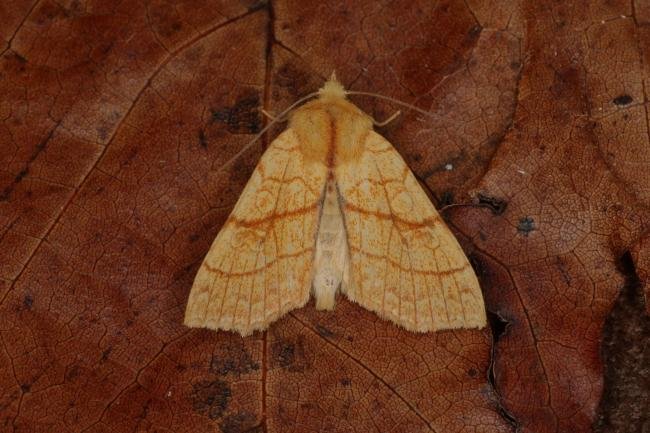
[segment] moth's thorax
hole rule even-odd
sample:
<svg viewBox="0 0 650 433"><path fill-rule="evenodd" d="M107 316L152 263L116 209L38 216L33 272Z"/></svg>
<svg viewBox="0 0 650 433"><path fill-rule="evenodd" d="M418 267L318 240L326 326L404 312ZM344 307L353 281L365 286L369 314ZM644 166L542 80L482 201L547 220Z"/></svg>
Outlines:
<svg viewBox="0 0 650 433"><path fill-rule="evenodd" d="M372 128L372 118L344 98L327 93L319 98L303 105L293 112L289 120L289 126L296 134L307 163L321 163L330 167L342 165L351 160L358 158L363 149L363 143L365 136Z"/></svg>

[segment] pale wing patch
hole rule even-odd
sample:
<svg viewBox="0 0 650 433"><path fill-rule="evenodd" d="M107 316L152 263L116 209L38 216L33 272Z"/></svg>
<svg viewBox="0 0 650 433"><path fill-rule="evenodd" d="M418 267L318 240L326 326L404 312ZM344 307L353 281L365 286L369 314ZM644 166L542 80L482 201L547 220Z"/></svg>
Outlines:
<svg viewBox="0 0 650 433"><path fill-rule="evenodd" d="M239 331L243 336L259 329L263 329L290 310L303 306L308 301L310 293L315 234L317 228L319 205L326 179L325 167L316 165L306 167L295 132L289 129L273 141L262 157L227 221L214 241L195 278L186 309L185 322L186 326Z"/></svg>
<svg viewBox="0 0 650 433"><path fill-rule="evenodd" d="M484 327L486 323L483 299L477 279L461 248L400 156L388 141L371 130L365 141L365 149L358 160L337 168L336 176L342 200L342 210L347 231L350 255L350 283L344 290L350 299L409 330L423 332L443 329Z"/></svg>

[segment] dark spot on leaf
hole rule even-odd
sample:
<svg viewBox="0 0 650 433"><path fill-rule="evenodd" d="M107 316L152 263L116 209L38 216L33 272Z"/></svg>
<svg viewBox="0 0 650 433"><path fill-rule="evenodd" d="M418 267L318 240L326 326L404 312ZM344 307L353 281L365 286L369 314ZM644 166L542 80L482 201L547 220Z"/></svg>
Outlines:
<svg viewBox="0 0 650 433"><path fill-rule="evenodd" d="M487 318L492 332L494 343L495 345L499 341L502 336L506 331L509 322L505 320L498 314L488 311L487 314Z"/></svg>
<svg viewBox="0 0 650 433"><path fill-rule="evenodd" d="M189 235L189 241L193 243L200 239L200 235L196 233L192 233L194 234Z"/></svg>
<svg viewBox="0 0 650 433"><path fill-rule="evenodd" d="M568 67L555 72L554 81L550 89L552 94L558 99L565 98L569 98L581 94L581 86L582 88L580 74L577 68L573 67Z"/></svg>
<svg viewBox="0 0 650 433"><path fill-rule="evenodd" d="M30 164L34 162L43 150L45 150L46 146L53 136L54 132L60 124L60 122L51 129L46 137L40 142L36 146L34 151L27 161L25 166L15 177L13 182L6 187L0 194L0 202L8 200L16 186L19 184L29 171Z"/></svg>
<svg viewBox="0 0 650 433"><path fill-rule="evenodd" d="M35 15L35 21L37 25L42 25L59 17L65 15L64 8L57 4L52 2L43 2L40 7L36 10Z"/></svg>
<svg viewBox="0 0 650 433"><path fill-rule="evenodd" d="M251 169L250 162L243 158L239 158L230 165L229 178L228 178L230 186L238 185L242 185L242 186L246 184L251 175Z"/></svg>
<svg viewBox="0 0 650 433"><path fill-rule="evenodd" d="M351 385L351 379L347 377L344 377L343 379L342 377L340 381L341 385L346 386L346 387Z"/></svg>
<svg viewBox="0 0 650 433"><path fill-rule="evenodd" d="M22 73L26 70L26 66L27 60L21 55L15 52L8 52L8 54L2 59L6 61L3 69L7 71L7 72ZM2 77L1 73L0 77Z"/></svg>
<svg viewBox="0 0 650 433"><path fill-rule="evenodd" d="M112 351L112 346L109 346L102 352L101 361L106 361Z"/></svg>
<svg viewBox="0 0 650 433"><path fill-rule="evenodd" d="M81 372L81 369L79 365L75 364L68 369L67 370L65 374L65 378L66 382L69 382L73 380L79 376Z"/></svg>
<svg viewBox="0 0 650 433"><path fill-rule="evenodd" d="M572 279L567 267L567 262L561 257L563 256L556 256L556 258L555 263L566 285L570 287Z"/></svg>
<svg viewBox="0 0 650 433"><path fill-rule="evenodd" d="M151 15L152 20L156 31L166 38L170 38L183 27L182 23L179 19L178 15L171 5L167 7L156 8Z"/></svg>
<svg viewBox="0 0 650 433"><path fill-rule="evenodd" d="M83 15L84 10L81 6L78 0L73 0L67 8L63 7L63 16L66 18L74 18L79 17Z"/></svg>
<svg viewBox="0 0 650 433"><path fill-rule="evenodd" d="M308 93L310 80L308 74L298 68L292 63L284 63L278 70L275 76L275 84L287 90L292 97L296 98L301 95Z"/></svg>
<svg viewBox="0 0 650 433"><path fill-rule="evenodd" d="M142 409L139 414L136 415L136 419L141 420L145 420L147 417L152 400L153 399L147 399L142 408Z"/></svg>
<svg viewBox="0 0 650 433"><path fill-rule="evenodd" d="M476 275L479 277L487 276L487 270L485 265L480 255L473 253L468 254L468 259Z"/></svg>
<svg viewBox="0 0 650 433"><path fill-rule="evenodd" d="M247 8L248 13L264 9L266 8L268 4L268 0L247 0L243 3Z"/></svg>
<svg viewBox="0 0 650 433"><path fill-rule="evenodd" d="M487 207L491 210L493 214L498 215L503 214L507 206L507 202L505 200L501 199L481 193L478 193L478 203Z"/></svg>
<svg viewBox="0 0 650 433"><path fill-rule="evenodd" d="M114 41L107 41L109 42L100 45L100 49L101 53L105 55L109 53L113 47L115 43ZM116 72L120 71L118 70L120 69L116 70L114 71Z"/></svg>
<svg viewBox="0 0 650 433"><path fill-rule="evenodd" d="M32 295L28 294L24 296L23 302L24 308L30 311L33 305L33 299Z"/></svg>
<svg viewBox="0 0 650 433"><path fill-rule="evenodd" d="M274 345L273 350L274 357L281 367L285 368L291 366L294 360L295 345L284 342L279 342L278 344Z"/></svg>
<svg viewBox="0 0 650 433"><path fill-rule="evenodd" d="M200 129L198 135L199 143L201 147L206 148L207 148L208 144L205 133L203 129Z"/></svg>
<svg viewBox="0 0 650 433"><path fill-rule="evenodd" d="M128 166L135 160L139 153L137 148L133 147L124 155L124 157L122 164L121 162L122 167L124 167Z"/></svg>
<svg viewBox="0 0 650 433"><path fill-rule="evenodd" d="M235 343L219 347L212 357L210 365L210 370L219 375L225 375L232 373L239 375L249 373L260 369L259 364L253 360L249 352L240 344Z"/></svg>
<svg viewBox="0 0 650 433"><path fill-rule="evenodd" d="M192 385L192 392L191 396L192 406L195 411L208 417L213 420L221 417L227 408L231 397L231 390L227 382L218 379L214 381L201 381Z"/></svg>
<svg viewBox="0 0 650 433"><path fill-rule="evenodd" d="M526 237L532 231L536 229L535 224L533 218L529 216L525 216L519 220L517 227L517 230L521 233L523 233Z"/></svg>
<svg viewBox="0 0 650 433"><path fill-rule="evenodd" d="M14 182L17 183L21 182L26 175L28 174L29 170L30 169L26 167L18 173L14 179Z"/></svg>
<svg viewBox="0 0 650 433"><path fill-rule="evenodd" d="M21 384L20 388L23 393L29 392L31 388L31 384L25 383L26 384Z"/></svg>
<svg viewBox="0 0 650 433"><path fill-rule="evenodd" d="M473 378L477 376L478 372L476 369L472 368L470 368L467 372L468 376L472 377Z"/></svg>
<svg viewBox="0 0 650 433"><path fill-rule="evenodd" d="M470 40L473 40L477 38L480 34L482 30L482 27L479 25L474 25L468 32L468 36Z"/></svg>
<svg viewBox="0 0 650 433"><path fill-rule="evenodd" d="M329 329L322 325L318 324L314 327L319 335L325 338L330 338L335 336L335 333L333 332Z"/></svg>
<svg viewBox="0 0 650 433"><path fill-rule="evenodd" d="M286 339L274 342L271 348L272 359L275 364L291 372L299 372L303 371L309 367L307 360L305 357L304 342L304 336L299 336L294 339Z"/></svg>
<svg viewBox="0 0 650 433"><path fill-rule="evenodd" d="M242 97L238 99L234 106L216 110L212 110L212 121L225 124L228 131L233 134L243 134L256 133L260 131L262 123L259 110L260 100L259 94L255 93Z"/></svg>
<svg viewBox="0 0 650 433"><path fill-rule="evenodd" d="M633 98L629 95L627 94L623 94L613 99L613 103L620 106L623 105L627 105L633 102Z"/></svg>
<svg viewBox="0 0 650 433"><path fill-rule="evenodd" d="M262 426L258 424L255 416L247 411L226 416L219 425L220 428L223 433L245 433L262 432Z"/></svg>
<svg viewBox="0 0 650 433"><path fill-rule="evenodd" d="M370 403L370 407L373 413L382 413L385 407L385 404L377 398L373 398ZM377 390L379 389L379 385L375 382L372 386L373 389Z"/></svg>
<svg viewBox="0 0 650 433"><path fill-rule="evenodd" d="M453 204L454 199L453 192L451 191L444 191L441 196L440 199L440 206L447 206Z"/></svg>
<svg viewBox="0 0 650 433"><path fill-rule="evenodd" d="M108 136L108 128L105 126L100 126L96 128L96 132L97 132L99 138L102 142L107 140Z"/></svg>

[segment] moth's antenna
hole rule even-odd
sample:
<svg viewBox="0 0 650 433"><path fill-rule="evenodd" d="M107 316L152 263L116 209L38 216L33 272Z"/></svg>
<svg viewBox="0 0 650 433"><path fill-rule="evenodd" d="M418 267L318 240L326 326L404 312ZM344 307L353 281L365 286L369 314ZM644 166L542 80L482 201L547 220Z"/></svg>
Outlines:
<svg viewBox="0 0 650 433"><path fill-rule="evenodd" d="M223 164L222 164L218 172L229 165L237 159L261 137L271 128L274 124L283 119L283 117L297 106L310 99L318 95L318 92L313 92L301 98L297 101L292 104L277 116L268 124L264 128L258 132L254 138L240 149L237 153Z"/></svg>
<svg viewBox="0 0 650 433"><path fill-rule="evenodd" d="M391 97L369 92L357 91L345 91L346 95L355 95L375 97L376 98L385 100L407 108L415 111L428 117L432 117L435 116L431 113L421 109L411 104L409 104Z"/></svg>

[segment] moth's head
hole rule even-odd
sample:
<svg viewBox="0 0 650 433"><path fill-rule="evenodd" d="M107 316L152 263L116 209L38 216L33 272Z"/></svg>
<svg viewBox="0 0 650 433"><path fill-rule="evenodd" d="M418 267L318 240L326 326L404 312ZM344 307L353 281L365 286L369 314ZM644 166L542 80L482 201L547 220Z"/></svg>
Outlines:
<svg viewBox="0 0 650 433"><path fill-rule="evenodd" d="M318 92L321 99L328 98L339 98L346 99L346 93L344 88L342 84L337 80L335 72L333 72L329 80L320 88Z"/></svg>

